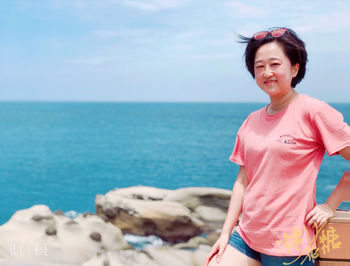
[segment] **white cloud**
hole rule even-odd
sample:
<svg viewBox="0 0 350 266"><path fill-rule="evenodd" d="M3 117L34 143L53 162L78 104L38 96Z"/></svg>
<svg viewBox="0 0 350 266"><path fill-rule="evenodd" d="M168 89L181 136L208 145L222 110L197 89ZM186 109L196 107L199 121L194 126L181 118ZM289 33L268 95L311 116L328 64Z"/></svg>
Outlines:
<svg viewBox="0 0 350 266"><path fill-rule="evenodd" d="M150 0L146 1L130 0L123 0L123 5L140 9L147 11L157 11L163 9L175 8L182 4L183 2L187 2L188 1L174 0Z"/></svg>
<svg viewBox="0 0 350 266"><path fill-rule="evenodd" d="M65 0L51 0L55 7L61 7L66 4L69 4L79 9L85 9L97 7L113 6L117 5L121 5L129 7L143 10L148 11L157 11L163 9L170 9L175 8L184 4L192 0L133 0L71 0L68 2Z"/></svg>
<svg viewBox="0 0 350 266"><path fill-rule="evenodd" d="M204 54L196 54L188 55L184 58L197 59L226 59L232 57L236 56L235 55L234 53L208 53Z"/></svg>
<svg viewBox="0 0 350 266"><path fill-rule="evenodd" d="M184 44L180 43L182 44L176 44L169 47L170 49L178 51L188 51L193 49L193 45L191 44Z"/></svg>
<svg viewBox="0 0 350 266"><path fill-rule="evenodd" d="M93 35L105 40L101 41L108 41L108 45L115 44L119 46L128 46L128 50L132 47L136 47L148 50L149 49L153 50L156 46L158 47L163 46L167 43L169 43L171 38L175 36L169 32L170 31L151 28L126 28L112 29L102 29L94 31Z"/></svg>
<svg viewBox="0 0 350 266"><path fill-rule="evenodd" d="M68 1L64 0L51 0L52 3L54 7L62 7L66 5L71 5L76 8L87 8L91 7L102 6L105 4L116 2L118 1L108 0L72 0Z"/></svg>
<svg viewBox="0 0 350 266"><path fill-rule="evenodd" d="M346 10L344 11L336 12L324 14L310 15L306 15L300 19L300 17L297 22L294 22L293 28L298 32L306 33L313 32L325 32L323 33L331 32L348 31L350 27L350 10Z"/></svg>
<svg viewBox="0 0 350 266"><path fill-rule="evenodd" d="M93 32L93 34L99 37L106 38L111 38L119 36L119 31L113 30L97 30Z"/></svg>
<svg viewBox="0 0 350 266"><path fill-rule="evenodd" d="M65 59L64 62L74 64L93 65L102 65L107 63L116 61L116 59L109 56L92 56L88 57L82 58L69 59Z"/></svg>
<svg viewBox="0 0 350 266"><path fill-rule="evenodd" d="M102 29L93 31L93 34L98 37L105 38L113 38L117 37L124 38L140 38L145 37L143 38L149 39L156 38L154 39L163 38L167 36L171 36L178 39L182 41L189 40L195 38L197 39L205 35L206 33L203 29L195 30L197 29L175 33L177 32L169 32L169 29L165 30L150 28L120 28L115 30L113 29Z"/></svg>
<svg viewBox="0 0 350 266"><path fill-rule="evenodd" d="M255 33L257 32L268 28L267 25L263 25L258 23L247 23L236 29L234 33L236 36L235 42L239 40L237 35L239 34L247 37L251 36Z"/></svg>
<svg viewBox="0 0 350 266"><path fill-rule="evenodd" d="M161 8L162 7L153 3L146 3L138 1L124 1L123 5L139 9L150 11L155 11Z"/></svg>
<svg viewBox="0 0 350 266"><path fill-rule="evenodd" d="M115 30L103 29L94 31L93 34L99 37L106 38L120 37L129 38L142 37L147 36L151 36L156 34L160 34L160 32L153 29L139 28L122 28L120 29Z"/></svg>
<svg viewBox="0 0 350 266"><path fill-rule="evenodd" d="M205 33L205 31L203 30L193 30L191 31L187 31L177 34L177 37L181 39L187 39L196 38L204 35Z"/></svg>
<svg viewBox="0 0 350 266"><path fill-rule="evenodd" d="M239 1L231 1L226 4L232 9L233 13L232 12L233 16L238 17L252 17L259 18L266 17L266 12L262 10L264 10L264 9L254 6L245 4Z"/></svg>

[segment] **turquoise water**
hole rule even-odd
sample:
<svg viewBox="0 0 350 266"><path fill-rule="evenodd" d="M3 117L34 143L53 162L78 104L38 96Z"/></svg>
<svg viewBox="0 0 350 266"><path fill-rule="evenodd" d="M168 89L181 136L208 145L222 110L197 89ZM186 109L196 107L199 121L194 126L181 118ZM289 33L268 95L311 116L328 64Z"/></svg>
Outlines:
<svg viewBox="0 0 350 266"><path fill-rule="evenodd" d="M228 160L233 148L236 133L240 125L248 114L265 105L260 103L88 103L0 103L0 193L1 197L0 214L0 224L6 222L16 210L30 207L35 204L46 204L53 210L59 209L65 211L73 210L77 212L94 211L95 194L103 194L115 188L142 185L173 189L190 186L205 186L231 189L239 167ZM317 183L317 202L324 202L339 180L344 170L350 170L350 164L339 156L324 159ZM342 112L346 121L350 125L350 104L331 104L337 109ZM342 204L349 209L349 204Z"/></svg>

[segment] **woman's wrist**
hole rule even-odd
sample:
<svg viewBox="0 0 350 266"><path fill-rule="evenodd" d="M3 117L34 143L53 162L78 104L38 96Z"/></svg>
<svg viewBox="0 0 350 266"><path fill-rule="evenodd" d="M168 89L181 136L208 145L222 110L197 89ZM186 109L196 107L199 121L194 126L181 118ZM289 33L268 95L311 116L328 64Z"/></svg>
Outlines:
<svg viewBox="0 0 350 266"><path fill-rule="evenodd" d="M222 236L230 236L232 231L232 230L227 229L223 229L221 233Z"/></svg>
<svg viewBox="0 0 350 266"><path fill-rule="evenodd" d="M327 200L325 203L334 213L336 211L337 207L335 207L335 205L331 203Z"/></svg>

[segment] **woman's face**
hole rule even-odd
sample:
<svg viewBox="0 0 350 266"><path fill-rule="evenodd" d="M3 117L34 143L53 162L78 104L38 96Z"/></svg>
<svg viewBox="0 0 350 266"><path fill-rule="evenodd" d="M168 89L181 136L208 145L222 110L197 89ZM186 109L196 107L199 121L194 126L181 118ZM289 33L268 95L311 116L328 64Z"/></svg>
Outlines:
<svg viewBox="0 0 350 266"><path fill-rule="evenodd" d="M292 79L297 75L299 68L299 64L292 66L290 60L285 54L283 50L281 45L277 42L269 42L259 47L257 51L255 56L254 69L255 77L257 85L266 93L271 97L277 97L285 95L288 91L292 89L291 84Z"/></svg>

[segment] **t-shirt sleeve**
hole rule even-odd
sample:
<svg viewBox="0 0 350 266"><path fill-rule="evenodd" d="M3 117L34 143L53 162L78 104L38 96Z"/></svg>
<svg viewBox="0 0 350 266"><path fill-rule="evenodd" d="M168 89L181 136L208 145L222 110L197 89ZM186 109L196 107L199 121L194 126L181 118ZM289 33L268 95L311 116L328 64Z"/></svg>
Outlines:
<svg viewBox="0 0 350 266"><path fill-rule="evenodd" d="M336 155L342 149L350 145L350 129L349 125L345 122L342 114L327 104L325 102L320 109L315 113L313 119L315 127L316 125L319 140L326 150L329 156Z"/></svg>
<svg viewBox="0 0 350 266"><path fill-rule="evenodd" d="M229 160L237 164L244 166L245 164L244 149L244 145L243 132L246 126L247 120L248 119L246 119L241 126L237 134L233 151L230 157L229 156Z"/></svg>

